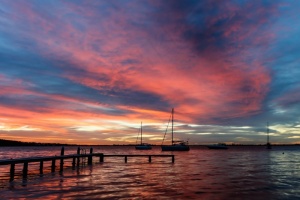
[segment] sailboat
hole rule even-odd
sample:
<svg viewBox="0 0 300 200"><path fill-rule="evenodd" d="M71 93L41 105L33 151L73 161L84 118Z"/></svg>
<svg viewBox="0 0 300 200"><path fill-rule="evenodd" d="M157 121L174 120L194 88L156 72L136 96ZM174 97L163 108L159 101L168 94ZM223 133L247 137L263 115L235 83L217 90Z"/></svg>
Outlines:
<svg viewBox="0 0 300 200"><path fill-rule="evenodd" d="M141 126L140 131L141 135L140 133L140 144L136 146L135 147L136 150L151 150L152 148L150 144L144 143L143 144L142 137L142 123L141 121Z"/></svg>
<svg viewBox="0 0 300 200"><path fill-rule="evenodd" d="M266 143L267 149L271 149L272 147L270 142L269 141L269 124L267 121L267 145Z"/></svg>
<svg viewBox="0 0 300 200"><path fill-rule="evenodd" d="M189 151L190 149L187 142L181 140L179 141L174 141L173 136L173 131L174 115L174 108L172 108L172 132L171 130L172 136L172 141L171 145L162 145L161 147L163 152L164 151Z"/></svg>

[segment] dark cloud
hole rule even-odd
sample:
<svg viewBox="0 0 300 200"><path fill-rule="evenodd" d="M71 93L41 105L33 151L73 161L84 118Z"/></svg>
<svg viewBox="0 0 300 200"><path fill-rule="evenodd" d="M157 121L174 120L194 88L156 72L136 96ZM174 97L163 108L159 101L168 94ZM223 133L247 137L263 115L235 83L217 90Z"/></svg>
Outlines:
<svg viewBox="0 0 300 200"><path fill-rule="evenodd" d="M163 26L169 26L172 24L174 32L177 28L181 33L181 37L190 43L193 48L200 53L206 50L215 51L225 54L232 53L231 50L235 48L235 52L247 48L259 38L266 32L265 28L273 22L278 6L279 6L278 1L243 2L243 3L236 1L220 1L216 0L208 1L200 1L189 0L185 1L164 1L156 13L156 21ZM254 11L256 12L247 12L250 10ZM255 44L258 45L265 45L263 44Z"/></svg>

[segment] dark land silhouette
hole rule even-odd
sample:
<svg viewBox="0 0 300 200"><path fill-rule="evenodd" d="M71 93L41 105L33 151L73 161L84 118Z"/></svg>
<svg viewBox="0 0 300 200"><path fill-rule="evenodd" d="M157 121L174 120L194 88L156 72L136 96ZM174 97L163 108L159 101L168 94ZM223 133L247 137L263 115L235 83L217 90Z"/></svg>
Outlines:
<svg viewBox="0 0 300 200"><path fill-rule="evenodd" d="M70 144L53 143L47 143L31 142L25 142L10 140L0 139L0 146L63 146L61 145L66 146L70 146Z"/></svg>

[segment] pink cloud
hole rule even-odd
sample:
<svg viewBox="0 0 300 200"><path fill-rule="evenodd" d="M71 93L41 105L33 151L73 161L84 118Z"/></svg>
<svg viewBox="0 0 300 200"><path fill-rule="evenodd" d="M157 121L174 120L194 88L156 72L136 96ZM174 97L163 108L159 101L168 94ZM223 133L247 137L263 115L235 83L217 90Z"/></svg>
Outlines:
<svg viewBox="0 0 300 200"><path fill-rule="evenodd" d="M26 19L14 17L19 24L25 22L29 26L26 33L26 37L37 43L40 54L49 59L61 59L69 64L69 72L73 69L81 69L86 72L86 77L66 72L60 76L83 85L100 91L104 89L135 90L156 95L176 109L177 119L189 123L205 121L212 123L215 117L224 118L246 117L260 111L264 99L269 89L270 74L259 61L245 62L244 59L252 53L239 47L230 47L224 52L216 47L208 47L201 52L195 52L191 43L182 38L182 34L186 28L184 25L173 24L167 25L157 30L157 35L153 35L156 31L149 31L130 24L134 18L140 17L139 12L130 17L127 10L121 8L117 11L109 10L110 16L106 17L92 10L85 10L85 6L76 6L71 3L67 3L69 9L59 10L52 16L45 17L26 2L18 5L18 9ZM70 133L69 127L78 126L105 126L111 121L138 122L143 116L147 116L147 122L161 121L167 121L168 114L161 111L154 111L137 105L132 106L117 104L110 107L99 100L101 106L109 108L130 111L130 114L114 116L109 114L92 112L88 107L98 106L95 102L58 95L52 95L35 92L22 88L5 86L0 93L4 95L15 94L30 94L62 102L60 105L48 103L47 112L41 113L31 111L25 108L14 108L0 107L8 115L14 115L18 113L19 117L7 118L6 125L12 127L28 124L42 131L55 132L66 134ZM248 30L241 32L240 30L243 25L243 19L230 24L224 32L224 37L238 43L247 39L255 33L256 25L250 26ZM235 12L238 8L228 5L227 9L231 12L212 18L206 23L213 24L221 18L233 17ZM263 43L272 33L266 33L250 40L257 44ZM82 25L84 30L79 30L75 23L67 17L69 15L79 16L78 24ZM135 64L123 64L124 60L136 60ZM180 15L175 14L173 18L178 19ZM258 11L263 15L264 9ZM102 75L109 79L101 79ZM265 23L263 18L259 23ZM86 109L76 110L77 107ZM254 15L248 14L246 18ZM106 119L101 121L95 119Z"/></svg>

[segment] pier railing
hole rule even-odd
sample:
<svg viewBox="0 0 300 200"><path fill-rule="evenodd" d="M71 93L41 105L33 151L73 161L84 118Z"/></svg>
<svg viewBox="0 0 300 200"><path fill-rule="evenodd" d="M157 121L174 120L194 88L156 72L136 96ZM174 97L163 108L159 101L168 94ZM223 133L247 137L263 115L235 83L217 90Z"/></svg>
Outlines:
<svg viewBox="0 0 300 200"><path fill-rule="evenodd" d="M104 155L106 154L100 153L93 153L93 148L90 149L90 153L88 154L80 154L80 148L78 148L77 153L78 154L64 155L64 147L62 147L60 156L35 157L14 159L0 160L0 165L10 165L10 181L13 181L15 176L15 165L18 164L23 164L22 177L23 179L27 179L28 173L28 164L31 163L39 163L39 174L42 175L44 171L44 162L49 161L47 162L51 161L51 173L55 172L57 160L58 161L60 162L59 168L59 172L63 172L64 166L64 160L68 159L72 159L72 167L73 171L76 167L79 167L81 162L83 162L83 159L87 158L87 164L90 165L93 163L93 157L98 157L100 163L104 162L106 156L107 157L124 157L124 160L126 164L127 162L129 157L148 157L148 162L151 163L152 161L152 157L171 157L172 161L173 164L175 161L175 157L174 155L164 154L151 154L153 155L145 154L129 154L125 155L121 154L116 155L110 154Z"/></svg>

